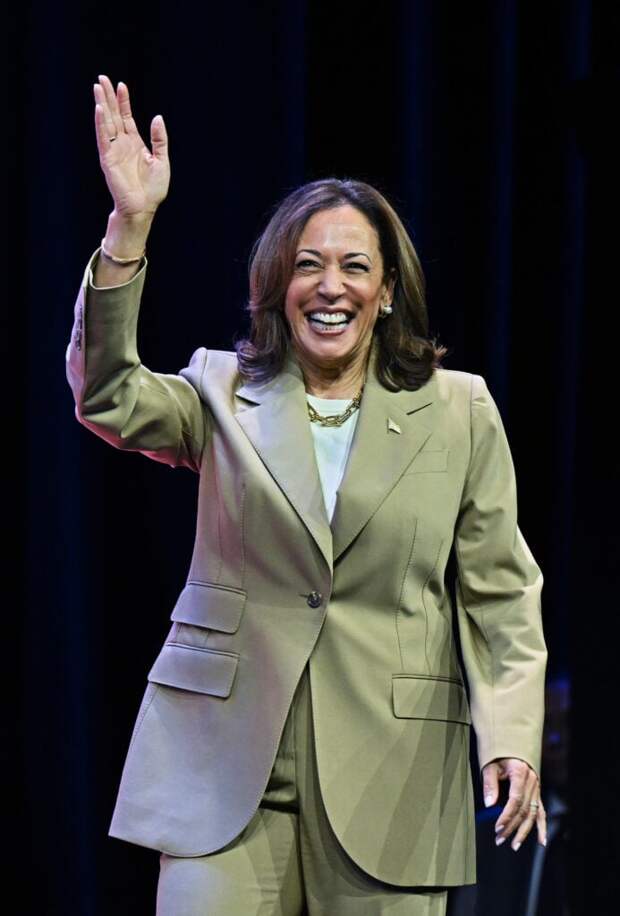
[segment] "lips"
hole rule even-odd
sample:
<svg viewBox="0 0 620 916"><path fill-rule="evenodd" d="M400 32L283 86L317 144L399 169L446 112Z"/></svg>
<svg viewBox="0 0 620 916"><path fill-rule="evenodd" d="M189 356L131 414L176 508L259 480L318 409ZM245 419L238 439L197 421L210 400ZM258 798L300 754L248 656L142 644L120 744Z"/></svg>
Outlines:
<svg viewBox="0 0 620 916"><path fill-rule="evenodd" d="M308 309L305 313L306 318L319 314L324 314L329 316L340 315L344 314L349 318L355 317L356 310L346 305L338 304L330 305L322 304Z"/></svg>
<svg viewBox="0 0 620 916"><path fill-rule="evenodd" d="M315 334L323 336L339 336L343 334L356 316L351 310L339 306L330 308L324 306L314 308L303 315Z"/></svg>
<svg viewBox="0 0 620 916"><path fill-rule="evenodd" d="M305 314L305 318L312 324L319 325L326 327L345 327L355 316L346 310L329 311L317 309Z"/></svg>
<svg viewBox="0 0 620 916"><path fill-rule="evenodd" d="M308 317L308 323L314 333L324 336L336 336L344 334L351 323L351 320L338 322L339 323L329 323L320 321L320 320Z"/></svg>
<svg viewBox="0 0 620 916"><path fill-rule="evenodd" d="M343 314L350 318L354 317L354 313L347 309L341 308L332 309L319 307L309 311L310 312L305 313L306 317L313 315L320 314L335 315L339 314Z"/></svg>
<svg viewBox="0 0 620 916"><path fill-rule="evenodd" d="M345 326L349 324L352 318L348 316L346 318L332 321L326 321L317 316L307 316L307 320L312 323L322 324L326 326L333 327Z"/></svg>

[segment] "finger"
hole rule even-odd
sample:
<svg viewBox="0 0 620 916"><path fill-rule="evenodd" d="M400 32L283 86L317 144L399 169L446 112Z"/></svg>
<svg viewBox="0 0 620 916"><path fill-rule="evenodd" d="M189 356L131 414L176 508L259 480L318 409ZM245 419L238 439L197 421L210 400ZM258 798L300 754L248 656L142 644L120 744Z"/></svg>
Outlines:
<svg viewBox="0 0 620 916"><path fill-rule="evenodd" d="M151 122L151 142L153 154L158 160L165 160L168 155L168 138L166 129L162 115L156 115Z"/></svg>
<svg viewBox="0 0 620 916"><path fill-rule="evenodd" d="M105 94L105 98L109 109L110 115L114 123L116 130L115 134L124 130L122 118L121 119L116 93L111 81L106 75L102 74L98 78Z"/></svg>
<svg viewBox="0 0 620 916"><path fill-rule="evenodd" d="M539 791L538 782L538 778L535 772L531 769L527 771L524 798L515 818L520 822L531 816L536 817L536 810L530 806L538 801Z"/></svg>
<svg viewBox="0 0 620 916"><path fill-rule="evenodd" d="M523 802L527 795L525 791L525 785L526 775L524 772L516 771L510 775L510 784L508 801L496 822L495 828L496 834L501 832L505 839L514 829L519 822L517 818Z"/></svg>
<svg viewBox="0 0 620 916"><path fill-rule="evenodd" d="M485 768L484 772L483 793L485 806L488 807L496 803L498 796L498 766L493 764Z"/></svg>
<svg viewBox="0 0 620 916"><path fill-rule="evenodd" d="M110 79L103 73L99 78L109 111L109 114L114 123L117 133L123 129L123 123L120 114L116 92Z"/></svg>
<svg viewBox="0 0 620 916"><path fill-rule="evenodd" d="M129 134L138 134L136 125L132 115L128 87L121 81L118 82L118 99L119 111L124 127L125 132Z"/></svg>
<svg viewBox="0 0 620 916"><path fill-rule="evenodd" d="M517 819L519 811L521 806L522 796L518 795L513 795L506 804L496 822L495 829L496 834L502 832L504 836L508 836L513 830L519 821Z"/></svg>
<svg viewBox="0 0 620 916"><path fill-rule="evenodd" d="M520 825L511 844L511 848L515 851L518 851L524 839L526 838L535 822L537 809L533 808L529 808L529 812Z"/></svg>
<svg viewBox="0 0 620 916"><path fill-rule="evenodd" d="M538 812L541 806L540 795L540 788L538 782L538 778L534 772L530 771L528 783L527 803L521 809L519 813L520 823L519 827L511 845L516 852L524 840L531 830L538 817Z"/></svg>
<svg viewBox="0 0 620 916"><path fill-rule="evenodd" d="M95 109L95 129L99 154L102 155L108 152L111 147L114 138L110 136L110 131L114 131L114 127L107 122L105 116L104 111L101 105L96 104Z"/></svg>
<svg viewBox="0 0 620 916"><path fill-rule="evenodd" d="M99 108L101 112L101 123L105 133L104 140L106 141L117 136L117 131L113 120L110 114L103 89L99 84L94 84L93 89L96 104ZM96 124L97 122L97 113L96 115Z"/></svg>
<svg viewBox="0 0 620 916"><path fill-rule="evenodd" d="M538 841L541 845L546 846L547 844L547 821L546 812L541 800L539 800L540 802L536 818Z"/></svg>

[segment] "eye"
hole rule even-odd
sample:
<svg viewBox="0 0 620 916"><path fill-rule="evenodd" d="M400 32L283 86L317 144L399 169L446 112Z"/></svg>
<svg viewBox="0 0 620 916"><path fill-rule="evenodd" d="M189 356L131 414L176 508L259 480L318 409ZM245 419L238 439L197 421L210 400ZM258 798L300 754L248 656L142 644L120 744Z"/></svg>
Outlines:
<svg viewBox="0 0 620 916"><path fill-rule="evenodd" d="M368 272L369 268L366 264L359 262L350 262L344 266L346 268L355 268L360 269L363 271ZM319 266L316 261L310 259L306 259L297 263L296 266L298 268L302 268L306 265Z"/></svg>

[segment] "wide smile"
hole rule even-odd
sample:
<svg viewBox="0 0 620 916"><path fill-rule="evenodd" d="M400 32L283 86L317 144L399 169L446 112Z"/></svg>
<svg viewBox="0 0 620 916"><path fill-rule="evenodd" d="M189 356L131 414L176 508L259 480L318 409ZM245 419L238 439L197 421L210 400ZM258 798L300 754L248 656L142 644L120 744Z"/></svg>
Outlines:
<svg viewBox="0 0 620 916"><path fill-rule="evenodd" d="M355 320L355 316L347 312L336 313L330 314L315 312L306 314L305 319L315 333L322 336L339 336L345 333L347 329Z"/></svg>

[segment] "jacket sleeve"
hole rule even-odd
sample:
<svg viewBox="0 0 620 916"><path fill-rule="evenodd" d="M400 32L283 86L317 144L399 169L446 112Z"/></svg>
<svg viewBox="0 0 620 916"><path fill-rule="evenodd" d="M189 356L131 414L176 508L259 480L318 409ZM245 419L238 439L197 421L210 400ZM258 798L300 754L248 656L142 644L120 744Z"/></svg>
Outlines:
<svg viewBox="0 0 620 916"><path fill-rule="evenodd" d="M543 576L522 534L517 521L517 492L514 465L500 413L482 375L472 375L471 404L471 456L455 530L455 554L457 566L456 598L459 632L470 692L472 721L476 734L480 769L497 757L516 757L525 761L540 775L544 713L544 694L547 651L542 627L541 598Z"/></svg>
<svg viewBox="0 0 620 916"><path fill-rule="evenodd" d="M98 247L88 262L74 308L74 323L65 356L66 374L75 402L75 416L80 423L116 448L140 452L148 457L174 467L185 466L199 473L203 451L211 430L212 418L199 393L208 352L203 346L194 352L187 366L176 375L152 372L141 363L137 350L137 322L147 263L145 256L135 277L121 286L98 288L93 286L92 270L100 251Z"/></svg>

